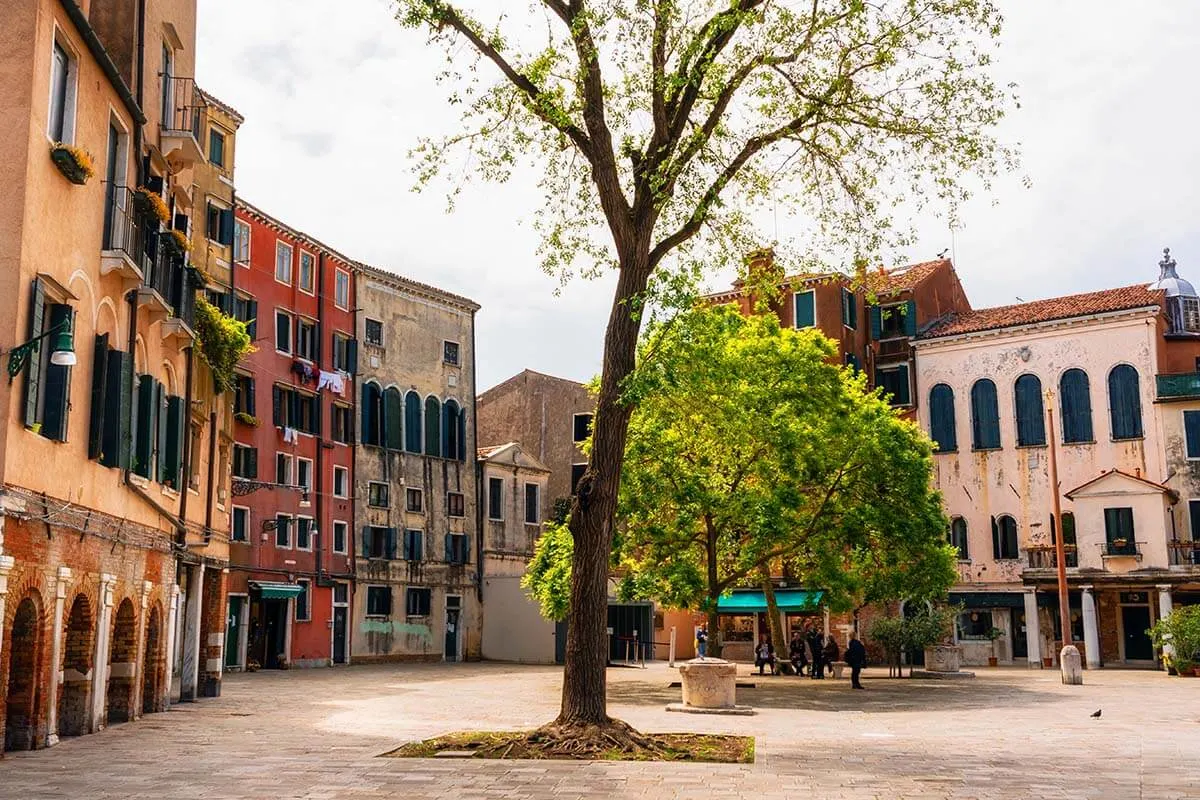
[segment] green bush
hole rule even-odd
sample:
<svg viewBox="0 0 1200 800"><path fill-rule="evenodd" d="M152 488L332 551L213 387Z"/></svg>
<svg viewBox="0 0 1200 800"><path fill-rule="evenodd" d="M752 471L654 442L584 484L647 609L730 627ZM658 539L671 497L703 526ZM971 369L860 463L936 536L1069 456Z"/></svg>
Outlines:
<svg viewBox="0 0 1200 800"><path fill-rule="evenodd" d="M1200 605L1178 607L1172 613L1158 621L1148 632L1155 646L1159 648L1169 645L1175 653L1170 660L1175 669L1181 673L1191 670L1200 659Z"/></svg>
<svg viewBox="0 0 1200 800"><path fill-rule="evenodd" d="M195 320L195 330L200 346L199 351L202 358L209 366L213 377L214 389L219 394L235 386L235 367L251 350L251 340L244 323L223 313L202 297L196 299Z"/></svg>

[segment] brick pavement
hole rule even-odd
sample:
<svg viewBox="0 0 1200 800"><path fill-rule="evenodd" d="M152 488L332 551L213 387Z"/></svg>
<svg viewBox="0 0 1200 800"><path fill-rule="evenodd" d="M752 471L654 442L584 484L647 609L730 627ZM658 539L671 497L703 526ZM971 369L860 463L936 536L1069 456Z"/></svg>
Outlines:
<svg viewBox="0 0 1200 800"><path fill-rule="evenodd" d="M531 727L552 717L558 704L559 669L468 663L464 665L389 665L227 676L223 698L185 705L91 736L67 739L54 749L8 755L0 764L0 798L490 798L576 800L606 797L684 798L1019 798L1200 798L1200 680L1173 679L1157 672L1089 671L1085 687L1062 687L1052 671L982 670L973 682L943 683L887 679L868 669L868 692L851 693L846 682L764 677L755 689L739 690L739 701L760 709L753 718L666 714L663 707L679 695L665 686L675 676L662 664L644 670L610 669L611 711L645 731L690 730L755 734L758 757L754 765L467 761L384 759L376 756L406 741L453 730ZM1099 706L1105 710L1100 721L1087 716Z"/></svg>

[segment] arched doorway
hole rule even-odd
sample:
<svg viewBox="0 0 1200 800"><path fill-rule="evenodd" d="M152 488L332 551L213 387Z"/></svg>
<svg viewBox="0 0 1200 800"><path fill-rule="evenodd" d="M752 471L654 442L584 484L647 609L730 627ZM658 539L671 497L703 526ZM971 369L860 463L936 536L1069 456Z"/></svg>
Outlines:
<svg viewBox="0 0 1200 800"><path fill-rule="evenodd" d="M64 643L63 680L58 709L58 735L63 736L75 736L87 733L88 714L91 697L91 678L94 631L92 614L88 600L85 595L79 593L73 601L65 632Z"/></svg>
<svg viewBox="0 0 1200 800"><path fill-rule="evenodd" d="M136 677L136 631L133 602L127 598L120 603L114 622L109 659L109 675L107 685L107 720L109 724L128 721L134 717L134 689Z"/></svg>
<svg viewBox="0 0 1200 800"><path fill-rule="evenodd" d="M33 596L27 596L18 604L12 624L8 651L10 655L6 696L6 714L4 750L34 750L38 738L36 734L37 727L38 695L37 667L41 641L41 616L39 604Z"/></svg>
<svg viewBox="0 0 1200 800"><path fill-rule="evenodd" d="M150 610L146 625L143 658L142 713L154 713L162 710L160 698L161 690L161 672L163 661L161 650L161 617L158 606L154 605Z"/></svg>

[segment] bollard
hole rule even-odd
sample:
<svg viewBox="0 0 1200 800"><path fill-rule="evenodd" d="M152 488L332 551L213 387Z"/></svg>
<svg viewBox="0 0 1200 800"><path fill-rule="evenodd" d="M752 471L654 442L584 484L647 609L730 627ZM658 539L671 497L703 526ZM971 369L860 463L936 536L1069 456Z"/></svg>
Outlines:
<svg viewBox="0 0 1200 800"><path fill-rule="evenodd" d="M675 664L676 640L676 627L672 626L670 630L669 643L669 667L674 668Z"/></svg>

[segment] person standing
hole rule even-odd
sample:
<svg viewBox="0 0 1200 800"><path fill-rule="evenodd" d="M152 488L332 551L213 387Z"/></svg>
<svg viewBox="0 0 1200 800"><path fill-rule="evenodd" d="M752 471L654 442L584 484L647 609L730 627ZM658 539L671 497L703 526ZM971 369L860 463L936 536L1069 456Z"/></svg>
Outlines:
<svg viewBox="0 0 1200 800"><path fill-rule="evenodd" d="M707 639L708 637L706 625L704 625L696 632L697 652L699 657L702 658L706 657L707 647Z"/></svg>
<svg viewBox="0 0 1200 800"><path fill-rule="evenodd" d="M812 663L810 675L814 679L824 679L823 646L823 636L819 629L814 628L808 632L807 640L812 657Z"/></svg>
<svg viewBox="0 0 1200 800"><path fill-rule="evenodd" d="M845 653L845 660L851 668L851 681L853 689L864 689L860 681L861 672L866 662L866 653L865 648L856 634L852 634Z"/></svg>

